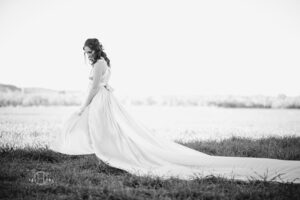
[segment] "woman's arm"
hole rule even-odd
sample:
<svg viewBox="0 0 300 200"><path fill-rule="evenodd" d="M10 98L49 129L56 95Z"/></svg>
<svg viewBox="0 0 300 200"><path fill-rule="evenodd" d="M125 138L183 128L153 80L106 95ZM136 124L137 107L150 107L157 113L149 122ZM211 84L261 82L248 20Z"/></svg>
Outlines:
<svg viewBox="0 0 300 200"><path fill-rule="evenodd" d="M82 105L80 110L83 111L90 103L97 92L98 92L99 88L99 83L102 75L105 69L105 63L104 65L103 61L97 61L99 62L95 63L93 71L93 78L91 87L89 87L88 95L86 97L83 104Z"/></svg>

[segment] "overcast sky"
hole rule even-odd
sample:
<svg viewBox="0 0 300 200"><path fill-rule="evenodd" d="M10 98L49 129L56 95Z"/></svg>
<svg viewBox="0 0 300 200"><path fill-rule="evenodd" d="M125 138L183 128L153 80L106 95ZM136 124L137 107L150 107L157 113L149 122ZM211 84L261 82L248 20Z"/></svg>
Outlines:
<svg viewBox="0 0 300 200"><path fill-rule="evenodd" d="M260 0L256 1L230 0L225 1L175 0L153 0L149 1L133 0L120 1L110 0L105 1L21 0L0 0L0 83L13 84L22 87L41 87L59 89L85 90L87 86L89 67L84 64L82 47L85 40L90 37L97 37L103 45L111 61L112 73L110 83L116 92L131 94L233 94L251 95L255 94L272 95L283 93L293 96L300 95L300 24L300 1L295 0L269 1Z"/></svg>

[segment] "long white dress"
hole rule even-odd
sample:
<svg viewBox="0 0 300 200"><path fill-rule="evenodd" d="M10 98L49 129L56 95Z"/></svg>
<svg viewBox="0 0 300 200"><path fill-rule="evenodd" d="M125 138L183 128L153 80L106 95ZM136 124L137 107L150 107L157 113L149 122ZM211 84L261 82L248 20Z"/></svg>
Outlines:
<svg viewBox="0 0 300 200"><path fill-rule="evenodd" d="M197 177L203 177L211 175L225 178L241 180L262 180L282 182L289 182L300 183L300 161L292 161L262 158L236 157L212 156L189 148L170 140L156 136L146 127L131 116L129 112L125 110L122 104L118 101L114 95L113 90L108 83L111 73L111 68L107 66L105 60L98 60L105 66L106 70L100 79L99 85L99 89L97 93L81 115L74 112L65 122L59 137L50 145L50 149L64 154L75 155L94 154L102 161L113 167L121 169L136 175L147 175L153 177L158 176L163 179L173 177L187 180L191 180Z"/></svg>

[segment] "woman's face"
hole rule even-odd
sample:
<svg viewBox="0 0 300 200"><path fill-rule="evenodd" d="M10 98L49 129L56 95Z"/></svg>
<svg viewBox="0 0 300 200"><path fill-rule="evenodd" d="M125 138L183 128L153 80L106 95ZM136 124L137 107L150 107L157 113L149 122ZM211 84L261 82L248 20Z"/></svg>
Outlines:
<svg viewBox="0 0 300 200"><path fill-rule="evenodd" d="M94 50L91 50L89 47L85 46L84 49L84 51L87 55L90 60L94 59L93 58Z"/></svg>

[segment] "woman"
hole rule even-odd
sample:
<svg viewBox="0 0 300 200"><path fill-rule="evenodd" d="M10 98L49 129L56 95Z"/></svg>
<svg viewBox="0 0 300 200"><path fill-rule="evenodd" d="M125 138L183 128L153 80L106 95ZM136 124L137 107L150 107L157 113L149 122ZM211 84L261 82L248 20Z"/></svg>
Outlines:
<svg viewBox="0 0 300 200"><path fill-rule="evenodd" d="M140 175L157 176L164 178L177 177L177 178L190 180L196 177L203 177L211 175L242 180L248 180L250 179L300 183L300 161L289 161L261 158L255 158L211 156L189 148L172 141L168 141L158 136L154 137L151 131L133 119L130 115L118 101L113 94L113 90L108 84L111 73L110 61L104 51L102 46L96 38L86 40L83 48L85 55L87 55L92 67L90 75L90 81L88 94L79 111L72 114L65 122L62 133L58 139L50 148L61 153L73 155L94 154L101 160L111 166L125 170L133 174Z"/></svg>

